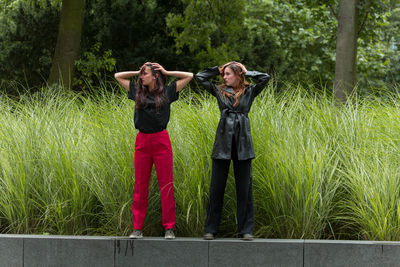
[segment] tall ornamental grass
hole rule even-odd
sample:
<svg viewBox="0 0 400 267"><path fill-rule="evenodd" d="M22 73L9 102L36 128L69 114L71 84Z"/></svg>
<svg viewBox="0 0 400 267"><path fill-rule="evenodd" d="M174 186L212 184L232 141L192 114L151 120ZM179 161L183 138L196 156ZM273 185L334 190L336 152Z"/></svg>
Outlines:
<svg viewBox="0 0 400 267"><path fill-rule="evenodd" d="M329 96L322 93L309 93L304 89L295 86L277 94L271 84L255 101L249 115L256 157L252 162L252 173L255 213L255 233L257 237L274 238L311 238L387 240L400 240L400 181L399 177L400 155L400 96L394 94L384 99L377 97L361 99L354 98L345 106L338 108ZM91 96L46 88L32 95L21 95L17 101L3 95L0 100L0 233L68 234L79 235L126 235L132 230L131 213L132 197L134 189L134 144L137 131L133 126L134 104L115 84L93 89ZM178 101L173 103L171 118L168 128L174 152L174 178L178 236L202 236L204 227L211 174L211 152L219 116L216 100L208 94L197 94L186 88ZM150 184L149 203L144 231L145 235L162 235L160 194L154 169ZM220 236L235 236L237 231L236 220L236 199L233 173L231 169L225 194L223 215L220 227Z"/></svg>

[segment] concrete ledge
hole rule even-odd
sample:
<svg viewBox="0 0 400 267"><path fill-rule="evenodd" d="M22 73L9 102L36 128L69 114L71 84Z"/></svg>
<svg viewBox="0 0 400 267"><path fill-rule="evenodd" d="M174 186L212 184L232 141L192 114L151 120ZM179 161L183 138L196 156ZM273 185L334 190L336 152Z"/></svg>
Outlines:
<svg viewBox="0 0 400 267"><path fill-rule="evenodd" d="M60 238L55 237L45 238L31 237L33 238L24 238L24 254L23 258L24 262L24 266L43 266L43 262L48 266L100 266L114 266L114 240L110 239L86 238L68 238L64 237Z"/></svg>
<svg viewBox="0 0 400 267"><path fill-rule="evenodd" d="M304 250L305 266L380 266L378 267L387 266L400 266L400 242L351 241L338 241L316 240L305 240Z"/></svg>
<svg viewBox="0 0 400 267"><path fill-rule="evenodd" d="M315 240L256 239L252 241L243 241L236 239L218 239L211 241L206 241L199 238L178 238L174 240L165 240L164 238L148 237L141 240L132 240L125 237L58 236L27 235L0 235L0 266L120 266L216 266L340 266L400 266L400 242L351 241Z"/></svg>
<svg viewBox="0 0 400 267"><path fill-rule="evenodd" d="M21 238L17 238L9 236L9 237L5 236L1 236L0 239L0 265L3 266L22 266L23 264L23 239Z"/></svg>
<svg viewBox="0 0 400 267"><path fill-rule="evenodd" d="M303 240L282 240L260 239L256 239L253 241L243 241L235 239L218 239L213 241L209 241L209 266L272 266L303 266Z"/></svg>
<svg viewBox="0 0 400 267"><path fill-rule="evenodd" d="M115 266L195 266L208 266L208 242L200 239L190 238L178 238L174 240L167 240L159 238L146 238L141 240L121 239L116 239L115 244L116 249L115 254Z"/></svg>

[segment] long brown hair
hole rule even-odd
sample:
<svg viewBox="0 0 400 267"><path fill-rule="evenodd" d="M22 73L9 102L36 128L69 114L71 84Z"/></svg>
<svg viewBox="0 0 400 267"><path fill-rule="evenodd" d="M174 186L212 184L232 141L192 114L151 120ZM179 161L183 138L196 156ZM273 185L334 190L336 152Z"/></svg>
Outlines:
<svg viewBox="0 0 400 267"><path fill-rule="evenodd" d="M136 111L138 109L145 108L147 105L147 96L150 94L154 95L155 102L156 106L156 111L158 112L161 106L167 99L163 91L163 89L166 83L166 76L162 74L160 70L155 70L152 64L148 63L143 66L142 67L139 74L139 78L137 80L136 102L135 107ZM149 88L143 84L140 78L144 71L146 66L148 66L153 76L156 77L154 87L152 91L150 92Z"/></svg>
<svg viewBox="0 0 400 267"><path fill-rule="evenodd" d="M230 63L232 64L225 65L222 69L220 75L223 77L226 67L230 67L233 72L239 80L238 84L237 85L234 89L234 94L229 93L222 89L227 87L227 85L225 84L218 85L219 90L223 97L227 98L231 96L234 96L235 101L233 105L235 107L239 106L240 96L244 94L246 85L248 84L245 80L243 71L241 67L234 63Z"/></svg>

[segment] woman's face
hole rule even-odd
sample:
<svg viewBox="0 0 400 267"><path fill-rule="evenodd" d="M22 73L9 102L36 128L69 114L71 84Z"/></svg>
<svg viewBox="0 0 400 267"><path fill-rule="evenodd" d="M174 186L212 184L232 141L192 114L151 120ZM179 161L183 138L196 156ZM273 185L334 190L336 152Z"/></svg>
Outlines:
<svg viewBox="0 0 400 267"><path fill-rule="evenodd" d="M147 66L145 66L144 71L140 74L140 78L143 85L145 86L149 86L153 85L156 78L152 73L150 68Z"/></svg>
<svg viewBox="0 0 400 267"><path fill-rule="evenodd" d="M239 79L236 74L235 74L231 68L229 66L224 69L224 75L223 77L226 85L235 88L239 81Z"/></svg>

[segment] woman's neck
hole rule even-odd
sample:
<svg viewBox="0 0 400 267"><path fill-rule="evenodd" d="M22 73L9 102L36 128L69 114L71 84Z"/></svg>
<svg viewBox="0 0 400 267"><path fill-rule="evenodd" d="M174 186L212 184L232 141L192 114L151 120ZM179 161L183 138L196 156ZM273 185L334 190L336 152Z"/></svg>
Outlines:
<svg viewBox="0 0 400 267"><path fill-rule="evenodd" d="M149 85L148 84L148 89L150 92L153 91L154 87L154 83L153 83Z"/></svg>

